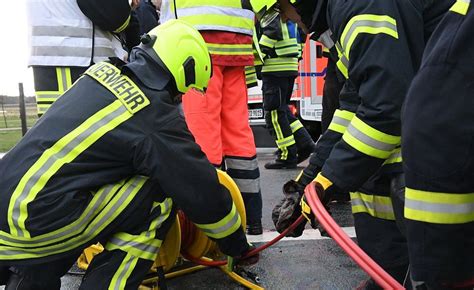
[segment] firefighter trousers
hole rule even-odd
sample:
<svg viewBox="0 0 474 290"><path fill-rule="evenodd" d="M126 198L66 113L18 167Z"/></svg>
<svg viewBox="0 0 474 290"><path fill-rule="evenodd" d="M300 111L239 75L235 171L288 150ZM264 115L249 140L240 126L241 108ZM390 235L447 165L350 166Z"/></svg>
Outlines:
<svg viewBox="0 0 474 290"><path fill-rule="evenodd" d="M474 285L474 113L474 3L467 1L457 1L440 23L428 43L420 70L414 79L408 93L404 110L403 143L402 150L407 181L405 210L411 267L411 275L415 286L421 289L473 289Z"/></svg>
<svg viewBox="0 0 474 290"><path fill-rule="evenodd" d="M289 120L287 116L288 112L288 103L292 93L295 77L291 76L280 77L271 75L263 74L262 79L263 104L264 108L266 125L269 130L271 135L275 137L276 144L279 149L278 159L296 163L297 157L297 151L296 142L291 129Z"/></svg>
<svg viewBox="0 0 474 290"><path fill-rule="evenodd" d="M33 66L34 86L37 105L38 117L41 117L54 102L57 99L66 91L70 88L75 81L87 70L87 67L61 67L39 66Z"/></svg>
<svg viewBox="0 0 474 290"><path fill-rule="evenodd" d="M229 66L213 65L213 74L210 80L205 94L192 90L183 95L183 108L187 125L193 135L210 162L218 167L225 164L225 169L236 183L242 194L244 201L249 224L260 221L262 214L262 200L260 186L260 175L256 153L256 148L252 131L248 122L247 90L243 66Z"/></svg>
<svg viewBox="0 0 474 290"><path fill-rule="evenodd" d="M356 192L350 192L351 198L352 210L354 217L354 223L359 246L376 262L385 270L399 282L403 284L406 280L409 262L408 255L407 243L403 233L404 229L403 212L404 180L403 174L391 174L383 173L379 172L373 176Z"/></svg>
<svg viewBox="0 0 474 290"><path fill-rule="evenodd" d="M99 242L104 246L105 250L94 258L87 270L82 282L80 289L136 289L147 274L156 258L163 239L174 221L175 212L171 198L164 198L159 186L148 180L140 187L135 199L131 201L118 217L96 236L91 236L86 243L81 244L54 257L50 257L13 262L7 266L3 264L0 268L0 282L7 284L6 289L25 289L49 290L60 289L61 284L60 279L69 270L83 250L90 245ZM130 186L130 182L124 182L119 187L111 186L120 193L121 189ZM108 185L96 191L100 193L103 188L112 188Z"/></svg>
<svg viewBox="0 0 474 290"><path fill-rule="evenodd" d="M325 79L323 90L322 106L321 125L321 132L324 133L328 128L333 118L333 116L336 110L339 109L339 95L345 82L339 80L337 74L335 62L330 58L328 58L328 62Z"/></svg>

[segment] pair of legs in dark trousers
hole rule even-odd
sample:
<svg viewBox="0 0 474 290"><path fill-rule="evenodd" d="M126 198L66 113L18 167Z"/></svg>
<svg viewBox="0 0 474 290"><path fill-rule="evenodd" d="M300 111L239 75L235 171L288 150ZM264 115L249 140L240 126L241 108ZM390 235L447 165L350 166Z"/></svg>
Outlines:
<svg viewBox="0 0 474 290"><path fill-rule="evenodd" d="M288 107L291 97L293 91L294 83L296 76L281 76L262 74L263 87L262 88L263 92L265 116L266 123L271 135L275 137L276 144L279 149L277 158L275 162L268 163L264 166L268 169L291 168L295 168L298 162L302 161L297 154L308 157L314 148L314 144L309 134L298 119L292 115Z"/></svg>
<svg viewBox="0 0 474 290"><path fill-rule="evenodd" d="M175 211L170 198L159 198L160 188L147 181L137 194L135 199L130 202L125 210L96 237L91 237L87 243L79 245L75 248L54 256L27 260L13 261L10 265L2 264L0 268L0 282L7 285L5 289L24 289L49 290L60 289L61 284L60 279L69 270L83 250L90 245L100 241L105 247L105 251L94 257L83 279L80 289L136 289L150 269L158 253L159 247L174 219Z"/></svg>
<svg viewBox="0 0 474 290"><path fill-rule="evenodd" d="M395 174L379 173L373 176L356 192L351 192L351 201L356 233L359 246L386 271L400 283L409 286L409 280L407 274L409 263L407 243L404 233L403 207L404 203L404 177L402 173ZM371 280L363 289L382 289Z"/></svg>
<svg viewBox="0 0 474 290"><path fill-rule="evenodd" d="M408 92L403 114L402 141L404 168L407 183L406 192L405 215L413 284L416 289L438 290L443 289L474 289L474 97L474 1L456 1L438 25L426 46L420 70L414 79Z"/></svg>

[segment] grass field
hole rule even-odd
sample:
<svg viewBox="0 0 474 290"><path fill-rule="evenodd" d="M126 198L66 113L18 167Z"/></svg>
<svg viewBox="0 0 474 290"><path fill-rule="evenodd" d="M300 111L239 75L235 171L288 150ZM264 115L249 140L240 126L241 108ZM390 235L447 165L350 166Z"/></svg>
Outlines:
<svg viewBox="0 0 474 290"><path fill-rule="evenodd" d="M19 110L18 106L6 106L2 109L0 106L0 152L5 152L12 148L22 137L21 128L21 122ZM34 125L37 119L36 110L35 104L27 104L26 108L27 122L27 127L29 128Z"/></svg>

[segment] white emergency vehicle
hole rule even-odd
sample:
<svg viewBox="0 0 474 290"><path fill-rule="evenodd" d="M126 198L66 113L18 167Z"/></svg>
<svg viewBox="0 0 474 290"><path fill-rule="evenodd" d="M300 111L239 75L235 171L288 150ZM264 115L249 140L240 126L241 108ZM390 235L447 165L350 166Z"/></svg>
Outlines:
<svg viewBox="0 0 474 290"><path fill-rule="evenodd" d="M303 49L303 58L299 64L299 75L296 79L292 97L291 96L290 108L291 112L297 116L308 130L314 139L318 138L321 130L322 100L323 89L326 72L327 60L322 53L322 45L314 41L307 40ZM262 83L259 79L257 87L249 88L248 93L249 121L252 127L259 126L265 126L262 91L261 88Z"/></svg>

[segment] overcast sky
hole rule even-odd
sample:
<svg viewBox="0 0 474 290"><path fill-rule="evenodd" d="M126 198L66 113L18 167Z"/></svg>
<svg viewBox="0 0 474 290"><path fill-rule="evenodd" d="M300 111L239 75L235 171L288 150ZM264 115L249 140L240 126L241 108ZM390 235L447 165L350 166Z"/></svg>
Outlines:
<svg viewBox="0 0 474 290"><path fill-rule="evenodd" d="M25 89L25 95L30 96L34 95L32 70L27 68L28 52L27 27L25 0L8 1L8 6L5 2L2 9L3 12L0 18L0 55L1 59L0 68L0 95L7 95L18 96L18 83L23 81Z"/></svg>

